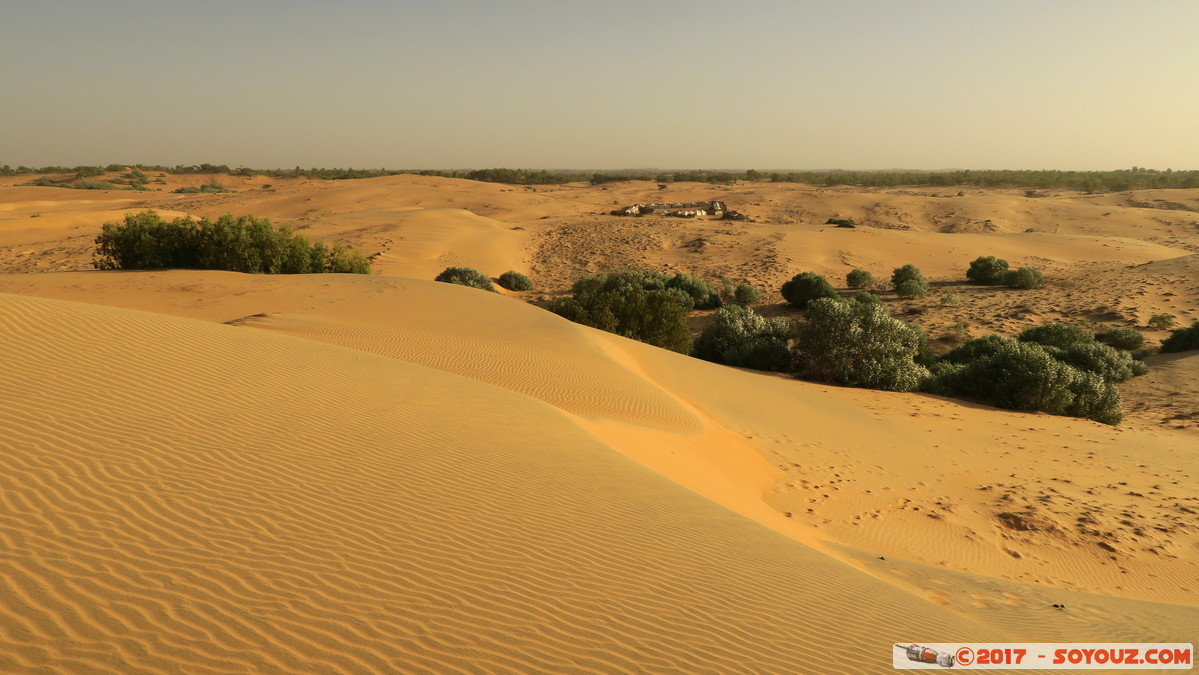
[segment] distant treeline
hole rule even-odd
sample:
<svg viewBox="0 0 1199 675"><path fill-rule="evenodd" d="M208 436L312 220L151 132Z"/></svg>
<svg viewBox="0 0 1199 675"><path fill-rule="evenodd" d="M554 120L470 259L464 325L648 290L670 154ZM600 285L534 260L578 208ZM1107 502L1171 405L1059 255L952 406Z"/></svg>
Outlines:
<svg viewBox="0 0 1199 675"><path fill-rule="evenodd" d="M225 174L237 176L301 177L328 180L371 178L403 174L415 174L519 185L538 185L586 182L595 185L612 182L637 180L661 183L690 182L729 184L739 181L800 183L821 186L913 187L920 186L967 186L1009 188L1071 189L1092 192L1122 191L1133 189L1199 188L1199 170L1158 170L1139 167L1110 171L1002 170L916 171L842 171L760 172L752 169L744 172L687 170L679 171L617 170L594 172L497 168L474 170L407 170L336 168L250 169L203 163L198 165L124 165L92 166L0 167L0 176L74 173L79 179L132 169L165 174Z"/></svg>

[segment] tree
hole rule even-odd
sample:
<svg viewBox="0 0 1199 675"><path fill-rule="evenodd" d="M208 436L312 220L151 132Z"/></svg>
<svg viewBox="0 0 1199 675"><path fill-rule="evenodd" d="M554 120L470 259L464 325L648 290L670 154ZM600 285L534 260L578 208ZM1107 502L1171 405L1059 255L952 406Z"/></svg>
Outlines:
<svg viewBox="0 0 1199 675"><path fill-rule="evenodd" d="M870 288L874 282L872 275L867 271L860 269L855 269L847 274L847 284L849 288L857 290L866 289Z"/></svg>
<svg viewBox="0 0 1199 675"><path fill-rule="evenodd" d="M781 287L781 293L788 303L800 309L804 309L810 302L819 298L834 298L838 297L835 289L824 277L811 272L805 272L795 276Z"/></svg>
<svg viewBox="0 0 1199 675"><path fill-rule="evenodd" d="M971 262L966 274L967 279L977 284L984 285L998 285L1004 283L1005 275L1008 270L1008 261L992 256L978 258Z"/></svg>
<svg viewBox="0 0 1199 675"><path fill-rule="evenodd" d="M789 339L793 336L794 326L783 317L767 320L746 307L738 305L724 306L716 312L713 323L707 327L696 341L692 353L697 358L732 366L779 372L790 370L793 358L789 346Z"/></svg>
<svg viewBox="0 0 1199 675"><path fill-rule="evenodd" d="M929 374L928 370L916 361L923 339L921 332L913 326L889 316L881 306L827 298L818 298L809 303L805 316L798 324L795 351L797 373L804 378L840 383L844 385L898 391L911 391L920 387Z"/></svg>
<svg viewBox="0 0 1199 675"><path fill-rule="evenodd" d="M894 269L891 280L893 286L901 297L922 297L926 294L929 287L929 283L918 268L910 264L905 264L904 266Z"/></svg>

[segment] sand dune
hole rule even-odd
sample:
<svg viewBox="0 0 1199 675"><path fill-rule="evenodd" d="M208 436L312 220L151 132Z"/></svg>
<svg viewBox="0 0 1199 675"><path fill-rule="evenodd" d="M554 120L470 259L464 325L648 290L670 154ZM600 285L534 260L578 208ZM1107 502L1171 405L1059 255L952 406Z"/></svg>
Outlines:
<svg viewBox="0 0 1199 675"><path fill-rule="evenodd" d="M1186 354L1149 357L1153 372L1123 385L1129 419L1115 428L1080 420L1006 412L937 397L846 389L716 366L569 323L520 300L564 291L576 274L633 266L750 280L770 288L806 268L836 277L859 265L882 277L904 261L920 264L935 283L930 298L887 304L935 337L1016 331L1053 319L1142 328L1152 345L1167 334L1144 326L1156 312L1196 320L1199 191L1147 191L1117 195L958 190L870 190L758 184L725 186L630 184L521 188L415 176L325 182L222 176L241 191L210 196L0 187L0 450L0 672L872 672L890 669L890 643L913 641L1195 641L1199 633L1199 463L1194 423L1196 360ZM260 276L201 271L85 272L100 223L147 207L173 214L257 213L316 237L343 240L374 256L378 275ZM754 222L611 217L611 203L709 198L715 194L751 215ZM984 253L1043 268L1050 283L1035 292L970 286L959 280L968 261ZM529 271L539 290L513 297L428 281L447 264ZM824 225L833 215L856 217L855 230ZM170 177L165 189L212 178ZM790 312L776 301L758 307L770 315Z"/></svg>
<svg viewBox="0 0 1199 675"><path fill-rule="evenodd" d="M856 659L866 636L895 630L895 616L903 616L903 631L997 640L1003 633L913 597L688 492L600 443L562 413L527 396L411 363L264 332L132 312L5 296L0 301L5 336L3 445L6 556L0 601L7 635L0 659L7 671L38 667L119 672L183 669L195 672L427 669L552 670L791 670L804 662ZM877 613L872 620L838 613L867 594ZM890 655L882 648L868 662L883 665Z"/></svg>

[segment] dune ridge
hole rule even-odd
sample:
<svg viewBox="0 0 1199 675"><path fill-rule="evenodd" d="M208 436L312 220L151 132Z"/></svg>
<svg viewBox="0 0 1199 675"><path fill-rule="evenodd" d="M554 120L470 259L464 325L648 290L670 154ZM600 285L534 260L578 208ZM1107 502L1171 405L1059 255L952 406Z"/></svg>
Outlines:
<svg viewBox="0 0 1199 675"><path fill-rule="evenodd" d="M689 493L597 442L559 413L522 395L435 370L285 336L134 312L7 296L0 297L0 322L5 334L4 390L16 393L3 413L5 555L0 600L6 643L0 661L8 671L45 667L83 672L149 672L182 668L193 672L385 670L623 670L650 669L787 670L809 659L855 658L846 631L886 631L890 614L904 613L906 628L998 639L1001 634L931 605L912 609L905 594ZM882 612L876 620L813 614L809 608L849 603L865 586ZM439 421L464 407L479 412L448 428Z"/></svg>

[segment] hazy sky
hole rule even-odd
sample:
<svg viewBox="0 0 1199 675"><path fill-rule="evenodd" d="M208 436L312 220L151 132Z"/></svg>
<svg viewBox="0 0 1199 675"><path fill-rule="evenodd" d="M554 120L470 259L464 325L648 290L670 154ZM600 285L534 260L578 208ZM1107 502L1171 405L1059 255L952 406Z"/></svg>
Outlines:
<svg viewBox="0 0 1199 675"><path fill-rule="evenodd" d="M0 0L0 164L25 165L118 163L417 168L883 168L1199 168L1199 1L999 0L738 0L321 0L151 0Z"/></svg>

